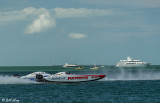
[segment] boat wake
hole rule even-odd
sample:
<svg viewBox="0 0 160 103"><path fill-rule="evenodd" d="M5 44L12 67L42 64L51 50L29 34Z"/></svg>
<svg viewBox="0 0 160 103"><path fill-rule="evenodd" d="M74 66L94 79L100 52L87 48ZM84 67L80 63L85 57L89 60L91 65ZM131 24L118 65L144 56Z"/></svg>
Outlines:
<svg viewBox="0 0 160 103"><path fill-rule="evenodd" d="M36 82L25 79L22 79L11 76L5 75L0 75L0 84L31 84L36 83Z"/></svg>
<svg viewBox="0 0 160 103"><path fill-rule="evenodd" d="M112 73L114 72L110 73L106 73L107 77L106 75L107 78L102 79L105 81L109 81L108 80L110 81L119 80L125 80L123 81L130 80L160 80L160 71L156 71L152 70L154 71L150 70L148 71L142 70L132 71L121 69L120 71L115 73L116 72Z"/></svg>

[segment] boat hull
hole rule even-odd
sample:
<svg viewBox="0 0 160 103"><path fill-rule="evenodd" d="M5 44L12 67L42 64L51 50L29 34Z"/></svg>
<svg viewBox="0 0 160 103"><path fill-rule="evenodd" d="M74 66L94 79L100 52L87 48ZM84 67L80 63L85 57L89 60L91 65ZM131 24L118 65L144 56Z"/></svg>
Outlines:
<svg viewBox="0 0 160 103"><path fill-rule="evenodd" d="M71 83L82 82L95 81L103 78L107 75L80 75L72 74L68 72L59 72L55 74L52 75L44 72L35 72L28 74L29 75L19 77L19 75L15 75L16 77L18 76L18 78L32 80L32 81L41 82L45 82L43 83L48 82L54 82L67 83Z"/></svg>
<svg viewBox="0 0 160 103"><path fill-rule="evenodd" d="M44 82L53 82L68 83L74 83L83 82L94 81L99 80L105 77L107 75L69 75L65 76L55 76L44 78Z"/></svg>
<svg viewBox="0 0 160 103"><path fill-rule="evenodd" d="M149 64L117 64L116 67L144 67L149 66Z"/></svg>

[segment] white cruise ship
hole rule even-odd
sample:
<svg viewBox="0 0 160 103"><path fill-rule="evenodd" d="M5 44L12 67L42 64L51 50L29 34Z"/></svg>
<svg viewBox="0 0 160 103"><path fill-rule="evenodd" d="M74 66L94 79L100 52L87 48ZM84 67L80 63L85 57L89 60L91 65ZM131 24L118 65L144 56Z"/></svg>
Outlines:
<svg viewBox="0 0 160 103"><path fill-rule="evenodd" d="M139 60L134 60L130 57L127 57L127 60L119 60L121 61L117 62L116 67L136 67L147 66L151 64L147 62L143 62Z"/></svg>

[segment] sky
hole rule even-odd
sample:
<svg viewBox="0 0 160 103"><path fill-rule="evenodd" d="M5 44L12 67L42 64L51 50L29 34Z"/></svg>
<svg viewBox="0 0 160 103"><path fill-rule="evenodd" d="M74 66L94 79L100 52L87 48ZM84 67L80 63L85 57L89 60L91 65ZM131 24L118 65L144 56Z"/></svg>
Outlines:
<svg viewBox="0 0 160 103"><path fill-rule="evenodd" d="M154 65L159 65L160 63L160 0L0 0L0 66L39 66L62 65L67 62L71 64L88 65L93 64L114 65L121 59L125 59L129 56L134 59L139 59L143 61L150 62Z"/></svg>

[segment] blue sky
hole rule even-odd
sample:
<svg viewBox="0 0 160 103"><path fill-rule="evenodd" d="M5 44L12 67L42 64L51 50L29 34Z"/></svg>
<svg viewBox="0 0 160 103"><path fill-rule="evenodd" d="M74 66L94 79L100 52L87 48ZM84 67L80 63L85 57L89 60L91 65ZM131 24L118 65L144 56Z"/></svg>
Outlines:
<svg viewBox="0 0 160 103"><path fill-rule="evenodd" d="M121 59L126 59L127 56L130 56L134 59L139 59L145 61L150 62L154 65L160 64L160 18L160 0L91 0L25 0L1 0L0 7L0 66L44 66L56 64L58 65L67 62L73 64L98 64L113 65Z"/></svg>

